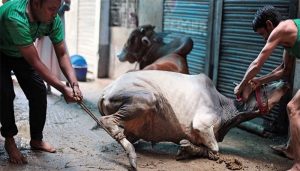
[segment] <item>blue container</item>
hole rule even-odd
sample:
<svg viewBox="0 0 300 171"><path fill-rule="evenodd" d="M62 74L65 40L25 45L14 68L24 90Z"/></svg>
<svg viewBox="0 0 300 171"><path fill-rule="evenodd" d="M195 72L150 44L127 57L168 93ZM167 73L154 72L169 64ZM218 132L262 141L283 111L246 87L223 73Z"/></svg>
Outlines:
<svg viewBox="0 0 300 171"><path fill-rule="evenodd" d="M74 68L76 76L78 81L86 81L87 69L87 63L83 56L77 55L73 55L70 60L71 60L72 67Z"/></svg>

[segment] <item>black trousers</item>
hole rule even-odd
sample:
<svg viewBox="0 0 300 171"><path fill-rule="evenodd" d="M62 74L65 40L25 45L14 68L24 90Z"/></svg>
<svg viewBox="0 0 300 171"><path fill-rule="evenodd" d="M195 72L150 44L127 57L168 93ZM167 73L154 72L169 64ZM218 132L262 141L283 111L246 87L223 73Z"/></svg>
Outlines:
<svg viewBox="0 0 300 171"><path fill-rule="evenodd" d="M24 58L18 58L7 56L0 52L0 112L1 134L4 137L10 137L15 135L19 132L15 123L14 108L13 100L14 102L15 95L13 83L11 76L11 71L13 71L17 79L20 86L29 102L29 115L30 131L31 139L38 140L42 140L43 136L43 130L45 123L46 119L47 99L46 88L43 80L31 66L27 62Z"/></svg>

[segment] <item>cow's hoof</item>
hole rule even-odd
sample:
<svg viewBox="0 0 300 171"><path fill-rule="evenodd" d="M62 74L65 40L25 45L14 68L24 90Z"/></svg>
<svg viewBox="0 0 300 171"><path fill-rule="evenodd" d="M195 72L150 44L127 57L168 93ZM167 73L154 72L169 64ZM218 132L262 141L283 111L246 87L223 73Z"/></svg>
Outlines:
<svg viewBox="0 0 300 171"><path fill-rule="evenodd" d="M137 169L137 167L136 158L133 158L129 157L129 161L133 171L136 171Z"/></svg>
<svg viewBox="0 0 300 171"><path fill-rule="evenodd" d="M191 143L187 140L183 139L185 140L181 140L180 143L180 147L177 154L176 159L177 160L182 160L192 158L194 156L191 152Z"/></svg>
<svg viewBox="0 0 300 171"><path fill-rule="evenodd" d="M208 151L208 159L213 160L215 161L219 159L220 157L218 152Z"/></svg>
<svg viewBox="0 0 300 171"><path fill-rule="evenodd" d="M126 152L129 159L130 164L133 170L134 168L136 171L137 165L136 158L137 158L134 147L126 138L122 138L120 141L121 146L122 145Z"/></svg>
<svg viewBox="0 0 300 171"><path fill-rule="evenodd" d="M176 159L179 160L191 158L198 157L207 157L212 160L217 160L219 157L217 152L210 152L207 147L200 145L201 146L197 146L191 143L190 141L186 140L181 140L180 142L180 146Z"/></svg>
<svg viewBox="0 0 300 171"><path fill-rule="evenodd" d="M132 168L136 170L137 168L137 163L136 159L137 157L134 149L132 150L130 150L130 152L128 154L129 161Z"/></svg>
<svg viewBox="0 0 300 171"><path fill-rule="evenodd" d="M184 139L180 141L180 146L183 147L191 146L191 144L189 140Z"/></svg>

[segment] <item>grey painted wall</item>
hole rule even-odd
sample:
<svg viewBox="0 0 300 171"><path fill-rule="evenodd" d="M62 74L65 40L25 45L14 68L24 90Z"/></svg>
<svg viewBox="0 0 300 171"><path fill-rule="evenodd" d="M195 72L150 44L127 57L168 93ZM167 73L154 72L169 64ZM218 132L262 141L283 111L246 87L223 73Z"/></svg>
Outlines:
<svg viewBox="0 0 300 171"><path fill-rule="evenodd" d="M132 70L138 68L138 66L134 63L135 64L131 64L128 62L121 62L117 59L116 55L121 51L124 44L127 40L133 28L119 27L110 27L111 37L110 39L111 41L110 51L109 72L109 77L112 78L116 78L120 76L122 74L130 70ZM160 32L162 31L163 5L163 0L139 0L139 3L137 11L139 19L139 25L143 25L148 24L155 25L156 27L155 31Z"/></svg>
<svg viewBox="0 0 300 171"><path fill-rule="evenodd" d="M122 51L123 46L127 40L129 36L129 35L133 29L122 27L111 27L110 30L111 34L110 41L110 51L109 70L109 78L113 78L114 79L119 77L120 75L129 71L135 69L135 64L131 64L128 62L120 62L118 58L117 59L117 54Z"/></svg>
<svg viewBox="0 0 300 171"><path fill-rule="evenodd" d="M162 31L163 10L163 0L140 0L139 3L138 9L139 25L143 25L148 24L155 25L156 27L155 31L160 32Z"/></svg>

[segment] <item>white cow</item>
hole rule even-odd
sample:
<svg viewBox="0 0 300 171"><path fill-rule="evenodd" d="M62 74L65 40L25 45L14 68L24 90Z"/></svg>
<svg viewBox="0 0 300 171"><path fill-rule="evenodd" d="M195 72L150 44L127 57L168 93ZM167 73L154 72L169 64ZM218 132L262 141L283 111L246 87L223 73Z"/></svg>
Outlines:
<svg viewBox="0 0 300 171"><path fill-rule="evenodd" d="M229 129L244 121L252 119L260 115L254 92L245 104L236 100L227 98L218 92L210 79L205 74L193 75L189 75L164 71L149 70L126 73L104 89L103 93L99 100L98 104L99 110L102 116L100 120L112 136L121 144L128 154L129 160L132 167L136 170L136 154L132 143L140 139L153 142L167 141L176 143L181 145L180 151L178 157L180 159L195 156L207 157L211 159L216 159L219 149L218 142L222 141ZM287 83L281 81L264 87L263 99L268 99L268 106L270 110L280 99L285 94L288 89Z"/></svg>

